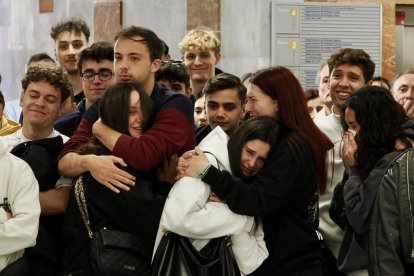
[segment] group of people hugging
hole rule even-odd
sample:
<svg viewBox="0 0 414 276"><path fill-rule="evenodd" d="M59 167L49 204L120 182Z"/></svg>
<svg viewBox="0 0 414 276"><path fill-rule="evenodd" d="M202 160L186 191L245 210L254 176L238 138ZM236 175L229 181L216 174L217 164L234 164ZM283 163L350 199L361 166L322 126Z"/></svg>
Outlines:
<svg viewBox="0 0 414 276"><path fill-rule="evenodd" d="M195 250L201 251L214 239L227 236L237 270L243 275L410 275L414 273L413 258L414 223L411 201L413 195L412 142L414 138L414 124L407 114L408 102L401 98L399 103L388 89L369 85L376 66L362 49L340 49L327 59L329 96L333 103L331 109L323 108L313 119L309 113L302 85L292 71L282 65L252 71L245 82L228 73L214 74L199 88L201 76L206 69L214 72L216 63L210 68L202 62L216 55L214 48L204 48L193 42L183 53L183 58L195 60L189 66L192 94L187 84L183 86L184 93L175 92L155 81L166 45L149 29L131 25L116 34L114 46L98 42L82 51L72 71L67 69L71 59L61 61L63 68L35 66L28 69L23 80L21 129L0 138L0 199L4 199L0 209L0 275L95 275L96 271L92 264L90 242L97 229L111 229L131 233L141 242L142 262L130 275L154 275L158 246L169 232L188 238ZM70 80L74 71L83 83L85 96L75 112L57 120L64 104L74 90ZM60 50L75 48L86 38L83 30L69 27L54 37ZM207 115L206 125L195 131L194 108L197 97L204 99L203 110ZM69 130L70 138L55 129ZM81 207L81 203L87 206L87 218ZM226 115L239 110L234 117Z"/></svg>

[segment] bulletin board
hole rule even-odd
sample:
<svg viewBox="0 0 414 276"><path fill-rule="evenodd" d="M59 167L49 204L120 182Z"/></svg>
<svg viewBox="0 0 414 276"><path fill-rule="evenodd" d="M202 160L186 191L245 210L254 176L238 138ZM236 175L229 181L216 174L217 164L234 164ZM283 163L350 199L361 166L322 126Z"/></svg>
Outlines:
<svg viewBox="0 0 414 276"><path fill-rule="evenodd" d="M272 0L272 29L271 47L272 64L284 66L290 68L300 80L305 89L316 88L315 79L321 63L327 60L331 54L342 48L360 48L367 52L376 65L375 75L381 75L381 50L382 4L348 4L326 3L284 3L276 0Z"/></svg>

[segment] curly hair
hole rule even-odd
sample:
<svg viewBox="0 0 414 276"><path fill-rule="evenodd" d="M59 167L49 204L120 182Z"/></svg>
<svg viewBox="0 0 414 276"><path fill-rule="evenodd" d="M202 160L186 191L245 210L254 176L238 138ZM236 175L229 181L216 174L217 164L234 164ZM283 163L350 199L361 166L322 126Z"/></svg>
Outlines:
<svg viewBox="0 0 414 276"><path fill-rule="evenodd" d="M71 95L72 91L72 87L67 75L62 69L58 69L43 67L30 67L21 82L22 84L23 91L26 91L30 83L35 82L39 82L43 81L48 83L61 93L61 104Z"/></svg>
<svg viewBox="0 0 414 276"><path fill-rule="evenodd" d="M179 44L179 47L182 54L187 51L195 49L206 49L213 50L215 54L219 54L221 45L220 41L216 35L212 30L202 27L200 27L195 29L191 30L187 33Z"/></svg>
<svg viewBox="0 0 414 276"><path fill-rule="evenodd" d="M66 31L73 32L78 35L82 33L84 34L87 42L89 42L90 33L90 29L85 21L79 18L69 18L65 20L57 23L56 25L52 26L50 33L50 36L56 41L57 38L61 33Z"/></svg>
<svg viewBox="0 0 414 276"><path fill-rule="evenodd" d="M339 50L335 53L331 55L327 62L329 67L330 74L335 68L344 64L349 64L357 66L362 70L364 77L364 82L367 83L371 80L374 74L375 70L375 64L370 57L365 51L361 49L344 48Z"/></svg>
<svg viewBox="0 0 414 276"><path fill-rule="evenodd" d="M373 168L378 160L382 158L385 154L389 153L395 150L395 140L400 139L407 147L411 147L411 143L406 138L402 124L409 120L401 105L395 101L389 90L381 87L368 86L358 90L355 94L351 95L344 107L344 111L347 108L352 109L355 113L356 122L361 126L355 138L358 147L355 155L356 165L362 179L365 179Z"/></svg>

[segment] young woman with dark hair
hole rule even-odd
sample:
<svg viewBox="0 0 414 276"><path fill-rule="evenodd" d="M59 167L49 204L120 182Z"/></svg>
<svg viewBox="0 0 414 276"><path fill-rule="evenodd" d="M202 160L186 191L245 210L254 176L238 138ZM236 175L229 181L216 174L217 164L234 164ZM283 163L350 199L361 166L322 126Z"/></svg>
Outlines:
<svg viewBox="0 0 414 276"><path fill-rule="evenodd" d="M121 190L119 194L113 192L97 182L88 171L79 177L83 182L83 187L92 231L96 231L103 227L132 233L138 236L142 242L141 251L148 255L143 256L143 265L138 268L137 274L141 275L150 269L151 254L162 211L170 186L164 186L156 181L156 175L154 171L144 172L138 171L122 163L117 166L136 177L136 185L130 187L129 191ZM138 138L151 124L154 106L151 99L139 84L126 82L120 82L108 88L101 100L99 108L100 120L111 128L128 135ZM62 241L65 252L60 268L60 275L93 275L89 256L89 237L79 207L76 202L76 196L72 192L67 211ZM92 137L89 142L78 149L79 154L94 154L92 158L101 158L95 155L107 155L112 153L97 139Z"/></svg>
<svg viewBox="0 0 414 276"><path fill-rule="evenodd" d="M265 162L263 168L257 175L254 181L249 183L233 177L227 172L221 172L210 166L204 154L198 150L188 152L181 157L178 165L179 177L186 175L194 177L200 172L204 172L202 180L210 185L213 192L226 202L232 211L239 214L260 217L263 223L264 238L269 251L269 257L263 263L252 275L322 275L320 260L320 251L319 242L316 232L318 225L318 192L323 193L326 188L326 178L325 159L327 151L333 146L329 139L315 126L308 112L302 88L299 82L292 72L286 68L279 66L257 71L253 75L247 93L246 112L253 116L267 115L278 119L281 126L283 135L276 147L271 150Z"/></svg>
<svg viewBox="0 0 414 276"><path fill-rule="evenodd" d="M404 148L411 147L411 143L407 138L406 126L412 126L402 107L393 97L389 90L381 87L369 86L360 89L358 92L351 96L344 107L344 119L348 127L351 131L345 132L344 136L348 144L344 145L345 156L343 156L344 160L345 168L349 170L349 167L354 165L358 171L361 179L365 179L369 174L379 160L385 155L395 150L395 143L398 139L400 145ZM355 147L348 147L351 141L355 141ZM355 132L358 135L354 138Z"/></svg>
<svg viewBox="0 0 414 276"><path fill-rule="evenodd" d="M186 177L178 181L171 190L165 205L160 224L160 228L157 240L161 239L162 234L167 230L192 239L192 243L197 250L201 250L211 239L231 235L232 247L240 271L243 275L251 273L260 266L269 254L263 239L263 231L262 226L258 218L233 213L226 204L220 203L219 199L210 193L210 187L198 179ZM271 148L275 145L280 135L279 123L273 118L266 116L261 116L256 118L252 118L241 124L229 139L226 133L219 127L214 128L199 144L200 149L204 150L212 164L218 168L233 172L234 176L248 183L253 181L262 168ZM158 256L156 252L154 259Z"/></svg>
<svg viewBox="0 0 414 276"><path fill-rule="evenodd" d="M401 274L399 263L402 259L395 258L399 254L394 254L393 250L402 251L393 245L389 247L388 242L397 239L402 239L403 235L391 230L391 225L397 215L394 210L399 203L380 208L388 216L384 217L373 215L375 209L386 201L378 194L386 177L386 183L392 183L392 190L398 190L399 183L407 179L401 175L384 176L389 168L402 155L401 151L411 147L414 139L414 122L407 117L402 106L394 99L389 90L381 87L368 86L358 90L355 94L351 95L344 107L343 120L347 123L342 154L346 175L342 183L337 185L334 196L336 202L344 201L346 220L334 220L345 229L345 237L340 250L338 258L339 269L345 273L363 269L369 269L369 275L412 275L406 272ZM342 217L331 209L330 215L333 219ZM389 189L385 196L389 198L394 198L392 193ZM372 241L379 238L380 242ZM341 206L337 210L344 210Z"/></svg>

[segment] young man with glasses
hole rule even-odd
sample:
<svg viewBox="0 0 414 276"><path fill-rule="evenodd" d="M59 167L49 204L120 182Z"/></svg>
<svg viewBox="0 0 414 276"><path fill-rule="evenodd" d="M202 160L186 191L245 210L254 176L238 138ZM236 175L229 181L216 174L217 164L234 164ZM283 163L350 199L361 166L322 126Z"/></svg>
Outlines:
<svg viewBox="0 0 414 276"><path fill-rule="evenodd" d="M60 132L70 137L71 137L78 126L86 110L99 99L101 98L108 87L115 83L115 78L113 75L113 61L114 57L112 44L107 42L98 42L85 49L79 54L78 61L78 69L82 83L83 90L85 95L85 99L81 100L77 107L76 111L65 116L56 121L54 128Z"/></svg>

